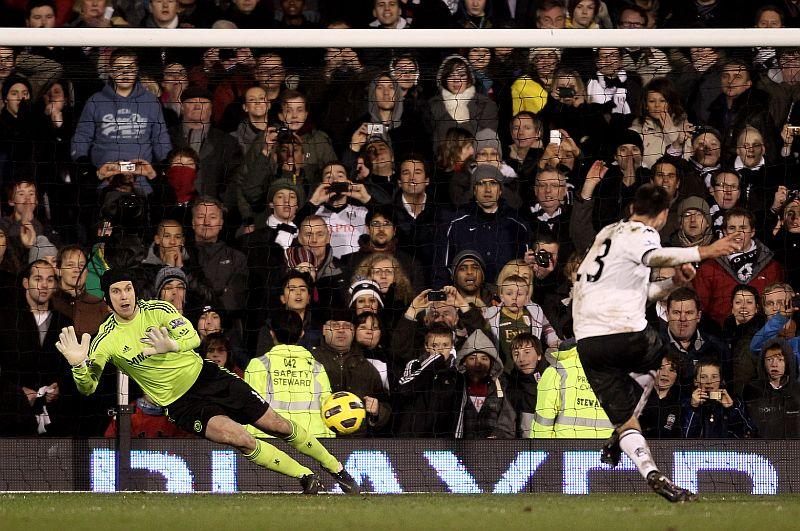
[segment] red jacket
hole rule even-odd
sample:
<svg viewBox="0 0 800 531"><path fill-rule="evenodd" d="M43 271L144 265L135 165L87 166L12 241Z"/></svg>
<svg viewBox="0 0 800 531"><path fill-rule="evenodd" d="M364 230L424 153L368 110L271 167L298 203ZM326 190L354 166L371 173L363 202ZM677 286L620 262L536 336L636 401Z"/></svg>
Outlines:
<svg viewBox="0 0 800 531"><path fill-rule="evenodd" d="M712 318L721 326L726 318L731 313L732 305L732 291L740 283L729 266L727 258L723 257L712 260L707 260L702 263L693 282L694 287L701 301L702 311ZM755 288L762 294L765 287L773 283L783 281L784 275L782 266L773 259L773 253L760 242L755 243L760 249L751 280L746 284Z"/></svg>

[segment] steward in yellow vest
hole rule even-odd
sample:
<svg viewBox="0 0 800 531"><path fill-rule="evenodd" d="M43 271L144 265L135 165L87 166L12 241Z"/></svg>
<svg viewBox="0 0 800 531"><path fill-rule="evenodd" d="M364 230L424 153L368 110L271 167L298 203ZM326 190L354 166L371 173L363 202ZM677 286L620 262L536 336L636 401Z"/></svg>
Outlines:
<svg viewBox="0 0 800 531"><path fill-rule="evenodd" d="M538 389L535 414L531 429L533 438L571 438L604 439L610 437L613 431L613 426L600 404L588 382L580 361L577 348L574 341L564 341L558 351L552 353L551 366L544 371L538 385Z"/></svg>

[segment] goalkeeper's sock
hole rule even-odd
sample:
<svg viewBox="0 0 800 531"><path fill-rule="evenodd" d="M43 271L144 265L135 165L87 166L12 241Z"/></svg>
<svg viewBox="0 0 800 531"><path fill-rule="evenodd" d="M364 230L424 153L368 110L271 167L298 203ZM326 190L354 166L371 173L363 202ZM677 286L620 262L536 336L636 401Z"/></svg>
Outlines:
<svg viewBox="0 0 800 531"><path fill-rule="evenodd" d="M299 463L287 454L279 449L263 441L256 439L256 447L252 453L243 456L258 465L273 471L295 478L299 478L313 473L311 470Z"/></svg>
<svg viewBox="0 0 800 531"><path fill-rule="evenodd" d="M646 479L649 473L653 471L659 471L654 462L649 448L645 439L640 431L634 429L630 429L625 431L620 435L619 444L623 452L634 462L642 476Z"/></svg>
<svg viewBox="0 0 800 531"><path fill-rule="evenodd" d="M333 473L337 473L342 469L342 465L336 457L329 453L327 449L312 435L294 421L286 419L293 426L292 434L285 438L286 442L301 453L312 458L321 464L324 469Z"/></svg>

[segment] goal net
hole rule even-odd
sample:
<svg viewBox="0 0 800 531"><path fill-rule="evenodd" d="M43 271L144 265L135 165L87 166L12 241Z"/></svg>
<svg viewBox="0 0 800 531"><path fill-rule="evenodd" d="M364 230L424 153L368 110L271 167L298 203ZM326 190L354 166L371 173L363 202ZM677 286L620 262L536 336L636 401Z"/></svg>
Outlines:
<svg viewBox="0 0 800 531"><path fill-rule="evenodd" d="M440 26L420 1L402 2L404 31L368 29L322 2L311 2L298 27L252 25L253 15L183 6L172 30L155 28L176 4L165 0L163 13L82 10L70 29L46 0L31 5L17 27L0 30L0 208L0 490L143 490L235 492L292 490L294 484L265 474L230 449L208 443L168 422L164 396L150 396L109 362L92 396L82 395L55 344L66 325L96 338L109 333L110 302L100 280L108 269L129 272L139 300L164 300L175 308L174 329L190 322L201 342L194 352L244 378L280 412L315 432L373 492L607 492L641 490L628 458L613 472L599 461L599 448L613 427L587 381L573 344L572 288L578 266L600 228L626 217L637 188L652 181L670 195L669 217L659 235L663 246L704 246L729 233L741 234L739 252L698 264L694 282L648 308L648 321L662 335L666 352L641 421L658 463L683 486L708 491L772 494L795 491L800 473L790 460L800 428L796 413L796 255L800 239L799 36L794 29L690 29L668 7L654 13L610 3L585 32L573 12L565 29L546 29L541 8L522 23L455 10ZM363 399L368 419L354 437L338 437L319 417L326 397L345 389ZM281 354L288 313L301 318L297 357ZM141 344L120 345L113 358L126 370L144 361ZM741 17L750 27L789 14L754 9ZM654 267L651 281L669 279L676 271ZM608 293L623 309L629 293ZM60 27L37 22L53 13ZM135 12L149 29L133 29ZM376 8L374 27L387 16Z"/></svg>

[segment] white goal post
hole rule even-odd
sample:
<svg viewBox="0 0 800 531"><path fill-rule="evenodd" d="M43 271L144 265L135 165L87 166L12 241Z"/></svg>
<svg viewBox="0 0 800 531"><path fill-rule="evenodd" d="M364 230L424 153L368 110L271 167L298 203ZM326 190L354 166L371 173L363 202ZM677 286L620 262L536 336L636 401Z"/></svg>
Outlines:
<svg viewBox="0 0 800 531"><path fill-rule="evenodd" d="M800 29L793 28L771 29L606 29L584 30L566 29L552 30L530 29L426 29L404 30L348 29L184 29L169 31L161 29L129 28L0 28L0 44L8 46L107 46L112 43L117 46L132 47L240 47L245 43L250 47L279 48L342 47L365 48L416 48L511 47L515 48L548 47L567 48L606 47L754 47L758 46L787 47L800 46Z"/></svg>

